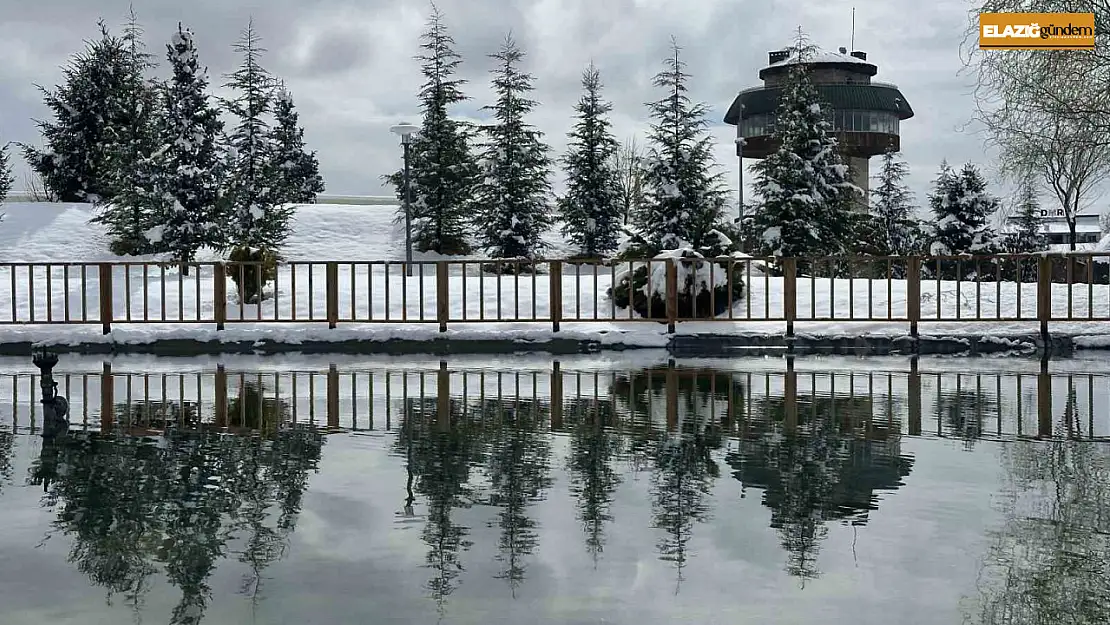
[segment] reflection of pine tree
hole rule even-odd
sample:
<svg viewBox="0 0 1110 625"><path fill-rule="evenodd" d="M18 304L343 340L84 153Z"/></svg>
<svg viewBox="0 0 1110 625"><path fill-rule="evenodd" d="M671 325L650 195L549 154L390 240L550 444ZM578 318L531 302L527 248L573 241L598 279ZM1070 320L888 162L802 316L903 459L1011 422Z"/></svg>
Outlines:
<svg viewBox="0 0 1110 625"><path fill-rule="evenodd" d="M504 565L498 578L507 580L514 593L525 578L526 566L523 560L532 553L538 543L535 522L528 515L528 506L544 498L545 491L553 483L549 475L551 450L550 442L545 435L538 432L538 415L548 412L530 401L518 400L507 406L498 401L488 402L483 408L483 413L496 412L503 424L492 434L489 452L488 471L491 490L488 503L500 508L497 523L501 531L498 560Z"/></svg>
<svg viewBox="0 0 1110 625"><path fill-rule="evenodd" d="M816 564L820 543L827 534L826 522L837 520L862 524L870 510L876 509L874 491L898 488L912 467L912 460L899 454L898 433L872 423L873 407L870 398L822 397L797 398L797 413L802 422L792 428L786 428L785 399L778 397L759 401L753 407L753 414L761 417L749 422L749 436L740 443L739 451L727 454L726 461L734 470L734 477L745 485L764 489L763 504L771 509L771 526L779 532L782 546L788 553L786 572L803 580L817 577L820 573Z"/></svg>
<svg viewBox="0 0 1110 625"><path fill-rule="evenodd" d="M694 523L708 521L710 507L707 501L713 482L720 474L719 468L711 455L712 450L720 446L720 437L700 429L695 419L681 424L678 435L665 437L656 448L656 468L652 482L652 498L654 525L668 534L658 543L661 559L673 562L678 570L680 582L687 557L687 547ZM694 427L681 427L688 424Z"/></svg>
<svg viewBox="0 0 1110 625"><path fill-rule="evenodd" d="M14 433L5 429L0 426L0 495L3 491L3 485L11 483L13 467L12 466L12 458L14 451Z"/></svg>
<svg viewBox="0 0 1110 625"><path fill-rule="evenodd" d="M32 482L46 488L45 503L57 507L56 528L74 539L70 561L95 584L107 588L110 596L122 592L137 609L153 575L160 571L183 594L170 619L174 625L200 623L209 599L208 578L225 554L228 541L236 539L236 530L244 530L246 546L243 557L258 572L283 553L274 537L283 539L292 529L307 482L306 474L319 460L323 437L315 432L295 430L277 432L270 441L260 436L242 437L221 435L212 431L170 429L158 439L133 437L117 432L106 435L77 433L44 446L40 460L32 469ZM265 510L277 501L282 511L276 532L264 523Z"/></svg>
<svg viewBox="0 0 1110 625"><path fill-rule="evenodd" d="M994 541L985 558L979 586L981 595L976 615L968 614L965 622L987 625L1054 625L1058 623L1092 625L1110 622L1110 454L1105 447L1090 442L1070 441L1033 442L1024 440L1005 447L1002 460L1009 476L1003 510L1007 521L993 533Z"/></svg>
<svg viewBox="0 0 1110 625"><path fill-rule="evenodd" d="M436 398L409 401L415 406L408 409L394 448L396 452L405 454L416 477L415 490L426 498L428 511L422 538L428 547L425 563L433 572L433 576L427 583L429 593L442 610L448 597L457 586L457 579L464 569L459 555L473 544L467 538L470 529L455 522L452 515L454 509L469 507L472 496L467 486L471 465L482 460L481 447L473 424L464 419L459 401L450 401L450 425L440 429Z"/></svg>
<svg viewBox="0 0 1110 625"><path fill-rule="evenodd" d="M954 434L964 439L966 445L969 450L983 434L984 423L989 416L996 415L999 409L996 399L985 393L982 389L970 388L958 388L954 391L940 393L937 399L936 408L938 421L945 424Z"/></svg>
<svg viewBox="0 0 1110 625"><path fill-rule="evenodd" d="M571 491L578 499L578 516L584 532L587 551L593 558L596 564L598 556L603 550L605 539L605 524L612 521L610 510L613 493L621 481L612 463L622 450L622 441L609 429L616 425L616 417L609 402L595 402L585 399L574 399L569 402L567 413L577 415L570 441L571 449L568 468L571 473Z"/></svg>

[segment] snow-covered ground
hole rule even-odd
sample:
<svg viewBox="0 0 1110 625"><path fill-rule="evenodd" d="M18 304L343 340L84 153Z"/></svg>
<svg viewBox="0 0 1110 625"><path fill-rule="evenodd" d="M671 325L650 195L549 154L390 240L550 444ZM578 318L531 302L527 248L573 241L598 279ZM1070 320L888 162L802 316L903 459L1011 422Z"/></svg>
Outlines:
<svg viewBox="0 0 1110 625"><path fill-rule="evenodd" d="M435 260L450 260L447 290L450 338L552 339L550 276L482 276L476 263L465 268L458 260L417 253L415 260L427 262L413 277L406 277L401 266L365 263L404 260L404 232L394 223L395 207L308 204L297 210L293 234L282 251L289 264L280 268L275 296L256 306L239 304L231 281L227 281L228 328L217 334L212 323L215 305L212 267L182 277L176 267L115 267L113 275L113 333L103 336L99 322L99 277L95 266L66 268L37 266L32 289L27 267L2 264L161 260L154 258L117 258L108 251L108 239L101 227L88 223L93 211L87 204L6 204L0 230L0 323L0 341L42 341L71 344L84 341L142 343L164 338L190 338L232 341L268 339L288 342L396 338L420 339L438 337ZM905 335L908 287L904 281L801 279L797 282L797 332L828 335ZM1016 334L1036 331L1036 284L927 281L920 286L923 334ZM665 327L655 322L631 319L629 311L616 309L605 295L615 273L614 268L566 264L562 281L562 330L557 336L643 346L665 345ZM784 330L782 279L763 275L754 263L748 276L748 295L715 321L680 322L678 332L779 334ZM1110 322L1082 320L1110 318L1110 286L1053 284L1053 332L1075 335L1110 335ZM325 261L339 261L339 328L326 326ZM570 249L556 233L549 234L549 257L565 257ZM90 319L89 325L56 325L68 314L70 319ZM204 252L197 261L221 261L214 252Z"/></svg>

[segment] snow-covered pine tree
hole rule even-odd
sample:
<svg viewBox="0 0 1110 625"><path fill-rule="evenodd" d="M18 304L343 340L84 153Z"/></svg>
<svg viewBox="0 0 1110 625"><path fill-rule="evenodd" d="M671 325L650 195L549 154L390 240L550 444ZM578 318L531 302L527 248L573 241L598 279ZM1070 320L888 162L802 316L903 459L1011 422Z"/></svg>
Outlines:
<svg viewBox="0 0 1110 625"><path fill-rule="evenodd" d="M237 120L229 134L230 154L230 169L225 190L229 212L226 216L224 239L228 246L275 252L288 235L292 207L276 204L278 181L272 156L273 147L269 140L269 126L264 116L271 111L274 81L270 73L260 65L260 58L265 49L260 46L261 40L251 21L232 48L243 56L240 67L228 76L224 86L234 91L236 95L224 101L224 106Z"/></svg>
<svg viewBox="0 0 1110 625"><path fill-rule="evenodd" d="M716 256L728 252L721 245L722 239L716 234L723 222L727 196L722 187L722 173L714 171L717 167L712 154L713 140L707 130L707 104L693 102L688 94L689 75L680 56L681 49L672 38L672 53L664 62L664 69L654 77L653 84L666 93L660 100L648 104L651 123L643 182L646 191L644 201L633 221L638 234L649 248L641 251L655 254L661 251L689 247L707 256Z"/></svg>
<svg viewBox="0 0 1110 625"><path fill-rule="evenodd" d="M129 71L122 89L123 112L118 122L107 129L111 151L107 154L108 169L112 178L113 193L110 202L106 203L92 221L105 226L111 239L111 248L117 255L139 255L164 251L160 241L150 241L148 235L157 222L158 205L165 200L152 186L156 168L148 159L160 148L158 133L161 120L160 86L147 79L146 73L156 66L150 53L146 52L142 38L143 31L132 8L123 30L122 43L125 49Z"/></svg>
<svg viewBox="0 0 1110 625"><path fill-rule="evenodd" d="M592 63L583 73L582 82L584 93L575 107L578 119L573 130L569 133L569 150L562 160L566 170L568 191L558 202L563 224L562 231L569 241L578 247L581 254L589 258L598 258L616 249L624 211L621 196L619 173L615 167L615 157L620 146L611 131L611 124L607 116L613 106L600 98L602 86L598 69Z"/></svg>
<svg viewBox="0 0 1110 625"><path fill-rule="evenodd" d="M495 120L487 129L487 139L482 156L486 176L477 186L475 195L483 220L482 244L493 258L535 258L543 249L542 235L551 227L550 148L542 141L543 133L527 122L526 117L538 104L527 96L533 89L534 78L520 69L524 54L510 34L506 38L500 50L489 56L498 63L492 72L496 103L483 108L492 112ZM513 271L514 266L502 265L502 271Z"/></svg>
<svg viewBox="0 0 1110 625"><path fill-rule="evenodd" d="M172 73L164 92L165 111L161 135L163 145L154 159L157 178L153 185L163 197L156 220L161 246L183 265L193 261L198 250L205 246L218 247L223 243L218 202L220 189L218 173L220 154L217 139L224 129L218 111L209 100L206 68L200 64L192 31L180 25L167 46L167 57Z"/></svg>
<svg viewBox="0 0 1110 625"><path fill-rule="evenodd" d="M912 202L912 193L903 181L908 173L908 166L897 151L889 150L883 154L876 185L871 191L871 210L873 218L878 222L881 240L873 242L883 255L911 255L914 251L918 221L914 217L914 208Z"/></svg>
<svg viewBox="0 0 1110 625"><path fill-rule="evenodd" d="M995 251L996 234L989 224L989 217L998 210L999 200L987 193L985 181L974 165L969 162L956 174L945 161L934 184L934 190L930 197L930 203L934 216L934 232L929 250L932 256L946 256L988 254ZM940 262L942 277L948 279L969 278L974 270L970 263L959 263L953 260Z"/></svg>
<svg viewBox="0 0 1110 625"><path fill-rule="evenodd" d="M319 166L316 154L305 149L304 130L300 125L298 116L291 94L283 83L275 93L273 106L274 122L270 137L273 148L272 156L278 177L278 183L275 202L279 204L300 203L313 203L318 195L324 191L324 182L319 173Z"/></svg>
<svg viewBox="0 0 1110 625"><path fill-rule="evenodd" d="M234 97L224 100L224 107L238 119L228 137L229 151L223 200L220 204L223 212L224 228L222 239L226 248L230 249L229 259L234 263L262 263L234 266L229 266L229 275L238 285L241 301L258 301L262 294L259 287L271 281L276 273L277 250L289 235L293 206L277 204L278 175L273 158L273 149L265 116L270 111L274 79L260 64L260 56L265 50L251 20L233 49L242 55L241 66L228 76L224 86L236 92ZM254 267L262 266L262 275L254 274Z"/></svg>
<svg viewBox="0 0 1110 625"><path fill-rule="evenodd" d="M1042 228L1041 211L1037 195L1037 190L1033 181L1028 179L1023 181L1019 189L1013 220L1015 227L1013 231L1006 239L1007 252L1015 253L1031 253L1043 250L1046 243Z"/></svg>
<svg viewBox="0 0 1110 625"><path fill-rule="evenodd" d="M755 188L762 202L752 219L753 228L760 234L765 252L782 257L830 256L845 252L845 243L853 243L852 227L858 221L850 215L852 203L861 190L850 182L849 168L842 161L828 113L809 77L806 62L816 50L800 33L790 52L793 67L783 87L775 117L773 138L781 147L755 165L756 179Z"/></svg>
<svg viewBox="0 0 1110 625"><path fill-rule="evenodd" d="M97 202L113 198L115 179L109 157L115 152L118 137L125 136L125 124L129 122L127 96L133 70L129 48L123 39L112 34L101 20L99 40L87 42L85 50L73 56L63 71L63 82L52 91L39 87L53 116L52 121L37 121L45 146L41 149L25 144L21 146L26 161L41 178L46 191L64 202Z"/></svg>
<svg viewBox="0 0 1110 625"><path fill-rule="evenodd" d="M12 164L9 159L8 144L0 144L0 204L3 204L9 194L14 181L12 174Z"/></svg>
<svg viewBox="0 0 1110 625"><path fill-rule="evenodd" d="M425 81L419 94L423 116L421 131L413 137L410 146L410 186L413 202L412 211L413 245L416 250L436 252L442 254L467 254L471 247L469 232L473 220L475 186L480 178L480 168L471 147L472 133L467 124L449 118L449 107L469 99L461 90L466 81L455 76L462 59L453 47L455 43L448 31L442 13L433 5L426 30L421 37L422 53L418 55ZM401 206L398 218L404 217L403 169L385 177L396 189Z"/></svg>

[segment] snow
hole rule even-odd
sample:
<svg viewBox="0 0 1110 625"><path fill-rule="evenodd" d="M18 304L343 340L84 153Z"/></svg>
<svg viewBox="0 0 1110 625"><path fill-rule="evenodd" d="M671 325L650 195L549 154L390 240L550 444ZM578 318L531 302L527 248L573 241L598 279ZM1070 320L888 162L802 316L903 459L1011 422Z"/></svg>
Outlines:
<svg viewBox="0 0 1110 625"><path fill-rule="evenodd" d="M325 265L282 265L276 287L279 297L240 309L231 280L227 282L228 324L223 332L203 320L214 319L212 267L182 277L174 265L113 269L113 331L105 337L99 324L99 287L96 267L86 268L84 286L80 268L51 267L50 311L54 321L64 319L67 303L71 318L80 318L85 302L90 325L9 325L0 327L0 342L43 341L55 344L102 343L145 343L171 338L235 342L278 341L288 343L324 341L457 338L474 339L511 338L528 344L559 338L595 339L605 344L651 347L666 346L665 325L633 318L635 313L615 308L605 293L626 266L563 265L562 330L556 335L550 327L550 275L480 276L476 262L464 273L457 261L448 268L449 332L438 333L435 266L423 265L409 278L399 265L383 265L350 265L358 261L403 261L404 231L394 221L396 207L315 204L295 208L294 231L281 251L288 262L339 261L339 327L326 327ZM906 336L907 288L905 281L877 281L798 278L796 332L809 334ZM101 226L87 223L94 210L89 204L12 204L5 205L6 219L0 225L0 263L34 262L43 263L163 260L152 257L117 258L108 251L108 239ZM928 335L1028 334L1036 331L1036 284L982 283L927 280L921 283L922 333ZM737 253L732 259L742 264L747 294L717 321L678 323L679 334L708 333L782 334L783 279L768 274L759 260ZM1082 322L1081 318L1110 318L1110 286L1081 284L1070 286L1053 284L1053 316L1073 320L1052 322L1052 332L1077 336L1110 336L1110 323ZM0 320L28 319L32 303L25 267L20 267L14 299L10 287L0 288ZM33 300L36 320L47 320L46 268L37 268ZM564 257L568 246L552 232L553 257ZM665 278L664 262L652 263L652 283ZM415 261L461 260L418 252ZM198 262L221 260L214 251L201 250ZM10 284L12 268L0 266L0 284ZM708 263L695 273L699 282L709 283ZM726 274L715 267L711 282L721 284ZM127 323L145 316L165 323ZM976 316L978 290L978 316L989 321L970 323L962 320ZM471 324L461 320L476 320L483 314L487 322ZM202 323L174 323L180 317ZM277 318L286 323L257 322ZM880 321L854 321L869 316Z"/></svg>
<svg viewBox="0 0 1110 625"><path fill-rule="evenodd" d="M804 62L811 63L846 63L869 64L867 61L845 54L817 49L807 57ZM801 62L797 53L792 49L788 58L770 65L769 67L775 67L794 64Z"/></svg>

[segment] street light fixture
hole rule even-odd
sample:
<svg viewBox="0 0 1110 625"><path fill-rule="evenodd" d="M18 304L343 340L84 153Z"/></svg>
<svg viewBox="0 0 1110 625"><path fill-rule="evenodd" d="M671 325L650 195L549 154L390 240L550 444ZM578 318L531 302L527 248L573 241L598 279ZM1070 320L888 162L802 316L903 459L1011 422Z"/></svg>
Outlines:
<svg viewBox="0 0 1110 625"><path fill-rule="evenodd" d="M403 147L403 159L404 163L403 188L406 240L406 272L408 276L413 276L412 272L411 209L412 202L411 197L410 170L410 148L413 135L419 130L417 126L404 122L390 127L391 132L400 136Z"/></svg>

